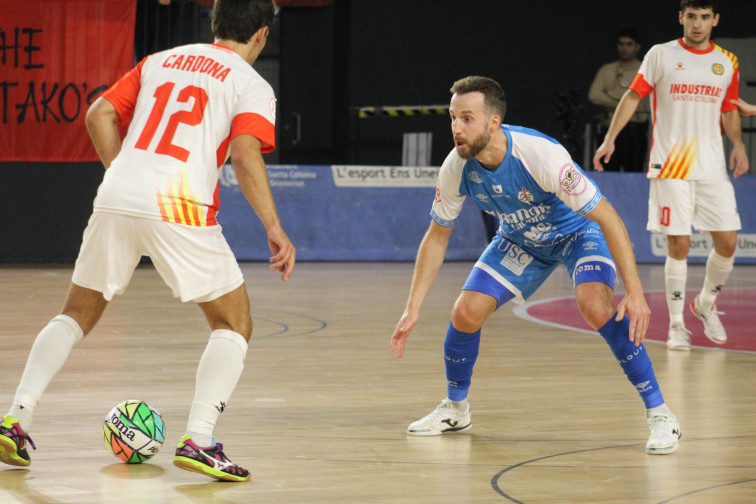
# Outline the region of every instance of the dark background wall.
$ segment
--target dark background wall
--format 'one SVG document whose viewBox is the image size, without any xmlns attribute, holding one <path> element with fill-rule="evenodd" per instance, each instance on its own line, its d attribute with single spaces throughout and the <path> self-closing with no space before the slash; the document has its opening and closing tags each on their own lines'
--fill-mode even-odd
<svg viewBox="0 0 756 504">
<path fill-rule="evenodd" d="M 590 0 L 567 2 L 560 0 L 376 0 L 336 1 L 332 7 L 287 9 L 283 12 L 281 40 L 282 86 L 280 95 L 281 161 L 287 163 L 328 162 L 370 164 L 401 164 L 401 138 L 404 131 L 433 131 L 433 164 L 440 164 L 451 147 L 446 116 L 434 117 L 355 119 L 349 110 L 360 106 L 438 104 L 448 103 L 450 85 L 460 77 L 473 74 L 490 76 L 501 82 L 509 98 L 508 112 L 505 122 L 530 126 L 567 142 L 565 135 L 574 125 L 582 136 L 583 121 L 598 111 L 586 99 L 589 86 L 599 66 L 616 58 L 616 31 L 625 26 L 634 26 L 640 31 L 644 52 L 653 44 L 681 37 L 682 29 L 678 22 L 679 0 L 638 0 L 633 2 Z M 752 0 L 720 1 L 721 25 L 714 30 L 715 37 L 752 37 L 756 35 L 756 3 Z M 300 120 L 300 134 L 295 145 L 290 133 L 296 130 L 294 117 Z"/>
<path fill-rule="evenodd" d="M 631 25 L 640 29 L 644 47 L 681 36 L 682 30 L 677 21 L 678 0 L 637 0 L 630 2 L 603 0 L 463 0 L 337 0 L 329 7 L 285 7 L 278 18 L 280 71 L 277 163 L 317 164 L 322 163 L 401 164 L 402 133 L 427 130 L 433 133 L 432 164 L 439 164 L 451 148 L 447 116 L 356 119 L 353 108 L 372 105 L 447 104 L 451 82 L 468 74 L 493 76 L 504 86 L 509 102 L 506 122 L 534 127 L 569 144 L 570 125 L 586 119 L 595 112 L 586 100 L 587 90 L 598 66 L 615 58 L 615 34 L 621 27 Z M 0 189 L 0 262 L 71 261 L 76 257 L 80 240 L 103 169 L 96 163 L 69 164 L 2 163 L 3 183 Z M 715 38 L 756 36 L 756 4 L 755 0 L 721 1 L 721 26 L 715 29 Z M 738 55 L 741 59 L 755 55 Z"/>
</svg>

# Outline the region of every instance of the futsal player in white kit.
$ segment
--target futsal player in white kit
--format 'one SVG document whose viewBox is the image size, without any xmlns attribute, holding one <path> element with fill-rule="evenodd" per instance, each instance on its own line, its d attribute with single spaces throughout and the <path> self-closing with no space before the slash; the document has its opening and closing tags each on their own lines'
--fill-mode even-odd
<svg viewBox="0 0 756 504">
<path fill-rule="evenodd" d="M 564 264 L 573 282 L 578 308 L 590 325 L 603 337 L 644 404 L 651 433 L 645 448 L 648 454 L 667 454 L 677 450 L 681 434 L 679 423 L 664 401 L 643 342 L 650 318 L 626 228 L 616 212 L 558 142 L 535 130 L 502 124 L 506 106 L 505 94 L 498 83 L 487 77 L 471 76 L 453 83 L 449 113 L 455 145 L 440 169 L 430 225 L 419 247 L 408 302 L 390 343 L 397 357 L 403 356 L 408 337 L 418 321 L 419 310 L 440 269 L 453 227 L 466 197 L 500 221 L 499 231 L 473 268 L 453 308 L 444 344 L 448 396 L 427 416 L 409 425 L 407 435 L 430 436 L 466 430 L 471 427 L 471 414 L 467 398 L 484 322 L 506 301 L 521 303 L 533 294 L 559 264 Z M 627 294 L 617 307 L 613 292 L 618 271 L 624 282 Z"/>
<path fill-rule="evenodd" d="M 601 159 L 608 160 L 614 152 L 614 140 L 632 115 L 642 98 L 652 95 L 653 130 L 648 169 L 650 184 L 647 230 L 666 234 L 668 250 L 664 270 L 667 305 L 670 317 L 667 346 L 671 350 L 690 350 L 690 332 L 683 321 L 691 227 L 711 235 L 714 246 L 707 259 L 705 279 L 700 292 L 690 303 L 690 310 L 703 324 L 705 336 L 714 343 L 725 344 L 727 335 L 715 305 L 716 299 L 733 270 L 738 231 L 741 227 L 733 186 L 728 176 L 721 131 L 723 127 L 733 146 L 729 162 L 734 178 L 748 172 L 748 161 L 743 140 L 737 102 L 739 83 L 739 67 L 737 57 L 711 41 L 712 28 L 720 21 L 714 0 L 682 0 L 678 19 L 683 28 L 683 38 L 653 46 L 646 55 L 636 77 L 618 105 L 604 141 L 594 155 L 594 168 L 602 172 Z"/>
<path fill-rule="evenodd" d="M 282 272 L 282 280 L 288 280 L 294 268 L 296 251 L 280 223 L 261 154 L 274 150 L 275 99 L 272 89 L 251 66 L 264 47 L 275 10 L 272 0 L 215 0 L 212 22 L 216 43 L 181 46 L 145 58 L 92 105 L 87 114 L 87 128 L 106 170 L 74 269 L 70 290 L 62 311 L 37 335 L 10 409 L 0 425 L 0 460 L 11 465 L 28 466 L 31 462 L 27 447 L 34 409 L 47 386 L 68 357 L 71 348 L 93 329 L 113 295 L 123 293 L 142 255 L 147 255 L 177 298 L 198 303 L 212 330 L 196 373 L 196 388 L 185 434 L 177 446 L 174 465 L 222 480 L 249 481 L 250 472 L 229 460 L 213 437 L 213 429 L 240 377 L 252 329 L 249 301 L 242 274 L 215 218 L 219 209 L 218 171 L 229 156 L 245 196 L 265 226 L 272 255 L 270 268 Z M 121 140 L 118 123 L 129 123 L 127 135 Z"/>
</svg>

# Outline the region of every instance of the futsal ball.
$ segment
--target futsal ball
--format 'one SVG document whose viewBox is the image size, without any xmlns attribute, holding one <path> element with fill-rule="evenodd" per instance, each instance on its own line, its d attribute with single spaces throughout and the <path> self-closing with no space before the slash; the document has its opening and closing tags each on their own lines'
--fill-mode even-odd
<svg viewBox="0 0 756 504">
<path fill-rule="evenodd" d="M 162 417 L 159 412 L 143 401 L 137 400 L 127 400 L 114 407 L 105 418 L 103 428 L 104 440 L 110 451 L 118 458 L 127 463 L 134 464 L 143 462 L 154 456 L 161 448 L 165 439 L 165 425 Z"/>
</svg>

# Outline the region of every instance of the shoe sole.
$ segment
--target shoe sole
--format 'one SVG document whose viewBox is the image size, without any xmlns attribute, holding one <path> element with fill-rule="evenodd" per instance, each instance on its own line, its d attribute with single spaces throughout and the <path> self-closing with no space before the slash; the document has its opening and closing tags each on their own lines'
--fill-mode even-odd
<svg viewBox="0 0 756 504">
<path fill-rule="evenodd" d="M 24 467 L 31 465 L 31 460 L 26 460 L 20 457 L 17 452 L 17 446 L 14 441 L 6 436 L 0 436 L 0 461 L 10 465 Z"/>
<path fill-rule="evenodd" d="M 251 478 L 251 474 L 244 477 L 236 476 L 211 468 L 204 464 L 195 460 L 185 457 L 175 457 L 173 460 L 173 464 L 178 467 L 185 470 L 202 474 L 219 480 L 237 482 L 249 481 Z"/>
<path fill-rule="evenodd" d="M 446 434 L 461 432 L 470 429 L 473 424 L 470 423 L 463 427 L 453 428 L 447 429 L 443 431 L 415 431 L 407 430 L 407 435 L 416 436 L 436 436 Z"/>
<path fill-rule="evenodd" d="M 727 338 L 721 339 L 717 339 L 710 337 L 704 330 L 704 335 L 711 341 L 716 344 L 721 345 L 725 344 L 727 342 Z M 703 323 L 705 323 L 704 319 L 700 316 L 698 314 L 695 309 L 695 299 L 689 306 L 692 313 L 698 319 Z"/>
<path fill-rule="evenodd" d="M 667 347 L 669 350 L 682 351 L 690 351 L 690 346 L 686 346 L 682 345 L 676 346 L 672 345 L 672 346 L 668 344 Z"/>
<path fill-rule="evenodd" d="M 676 444 L 670 447 L 646 449 L 646 453 L 650 455 L 664 455 L 673 453 L 677 451 L 679 447 L 679 444 Z"/>
</svg>

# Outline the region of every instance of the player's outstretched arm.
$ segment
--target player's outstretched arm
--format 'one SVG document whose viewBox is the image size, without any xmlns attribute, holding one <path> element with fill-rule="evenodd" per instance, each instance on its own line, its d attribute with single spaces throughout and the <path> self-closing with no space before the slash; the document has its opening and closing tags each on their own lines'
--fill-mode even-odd
<svg viewBox="0 0 756 504">
<path fill-rule="evenodd" d="M 595 153 L 593 160 L 593 165 L 595 170 L 601 172 L 603 171 L 602 161 L 607 163 L 610 159 L 615 149 L 615 143 L 616 138 L 635 112 L 640 102 L 641 98 L 636 91 L 629 89 L 623 96 L 618 105 L 606 134 L 604 140 Z"/>
<path fill-rule="evenodd" d="M 403 356 L 407 339 L 417 323 L 420 308 L 442 265 L 453 226 L 447 227 L 440 226 L 436 222 L 432 221 L 419 247 L 408 300 L 403 314 L 398 323 L 392 336 L 390 348 L 398 358 Z"/>
<path fill-rule="evenodd" d="M 109 168 L 112 162 L 120 151 L 121 147 L 121 139 L 117 124 L 119 116 L 114 106 L 107 99 L 100 97 L 89 108 L 86 115 L 86 126 L 90 136 L 91 140 L 96 151 L 106 169 Z"/>
<path fill-rule="evenodd" d="M 750 104 L 746 102 L 739 98 L 730 100 L 733 104 L 737 106 L 739 111 L 741 115 L 746 116 L 756 116 L 756 105 Z"/>
<path fill-rule="evenodd" d="M 281 280 L 287 280 L 291 275 L 295 266 L 296 250 L 288 237 L 281 224 L 269 184 L 266 166 L 261 153 L 261 142 L 256 138 L 249 135 L 240 135 L 233 138 L 230 143 L 231 161 L 241 188 L 245 196 L 262 222 L 267 232 L 269 246 L 273 255 L 269 260 L 271 264 L 270 269 L 281 271 Z"/>
<path fill-rule="evenodd" d="M 626 293 L 618 307 L 617 322 L 627 313 L 630 322 L 629 329 L 629 339 L 637 346 L 641 344 L 645 338 L 650 319 L 650 310 L 645 299 L 635 262 L 635 258 L 630 240 L 625 225 L 615 210 L 603 197 L 599 203 L 586 217 L 596 222 L 601 228 L 612 256 L 625 285 Z"/>
</svg>

